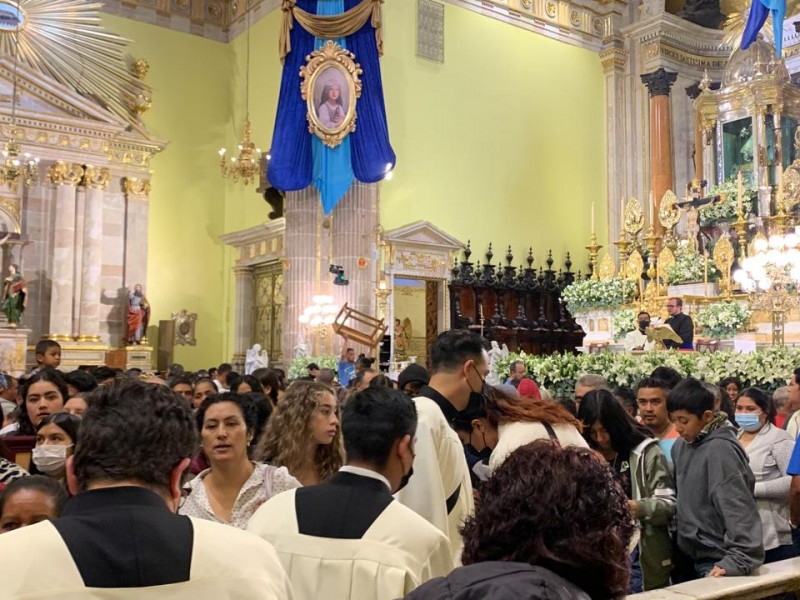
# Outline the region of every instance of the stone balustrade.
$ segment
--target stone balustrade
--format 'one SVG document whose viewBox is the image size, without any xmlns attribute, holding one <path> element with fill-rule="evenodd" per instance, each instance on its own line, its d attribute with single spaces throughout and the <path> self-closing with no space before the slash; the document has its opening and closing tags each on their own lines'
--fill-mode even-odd
<svg viewBox="0 0 800 600">
<path fill-rule="evenodd" d="M 762 566 L 756 575 L 745 577 L 732 577 L 706 578 L 673 586 L 658 590 L 628 596 L 629 599 L 644 600 L 752 600 L 773 598 L 800 597 L 800 557 Z"/>
</svg>

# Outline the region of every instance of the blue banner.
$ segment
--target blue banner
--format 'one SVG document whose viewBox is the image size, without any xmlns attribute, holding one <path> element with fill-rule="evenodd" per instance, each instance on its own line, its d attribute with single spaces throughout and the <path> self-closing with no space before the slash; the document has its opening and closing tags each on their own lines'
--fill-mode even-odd
<svg viewBox="0 0 800 600">
<path fill-rule="evenodd" d="M 390 144 L 375 30 L 369 18 L 363 27 L 354 34 L 335 41 L 355 54 L 355 60 L 361 68 L 362 93 L 356 104 L 357 119 L 356 130 L 335 148 L 328 148 L 314 135 L 309 132 L 306 116 L 306 102 L 302 99 L 299 74 L 306 61 L 306 56 L 325 42 L 314 37 L 296 22 L 290 33 L 291 51 L 285 58 L 272 143 L 269 176 L 270 183 L 279 190 L 295 191 L 304 189 L 313 183 L 320 191 L 324 212 L 328 215 L 356 179 L 365 183 L 374 183 L 383 179 L 396 163 L 396 156 Z M 310 13 L 330 15 L 339 14 L 359 4 L 362 0 L 296 0 L 297 7 Z"/>
</svg>

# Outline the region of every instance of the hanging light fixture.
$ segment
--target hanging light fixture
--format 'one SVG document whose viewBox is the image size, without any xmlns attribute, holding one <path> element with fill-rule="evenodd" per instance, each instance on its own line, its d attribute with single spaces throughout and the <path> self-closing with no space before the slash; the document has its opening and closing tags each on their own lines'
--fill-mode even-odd
<svg viewBox="0 0 800 600">
<path fill-rule="evenodd" d="M 245 185 L 249 185 L 254 181 L 260 170 L 260 159 L 261 151 L 251 140 L 251 126 L 249 118 L 250 49 L 250 17 L 249 2 L 245 4 L 246 16 L 246 42 L 247 46 L 246 57 L 246 114 L 244 122 L 242 139 L 238 146 L 239 153 L 237 157 L 227 158 L 227 148 L 219 149 L 220 166 L 223 177 L 229 177 L 235 182 L 242 180 Z"/>
<path fill-rule="evenodd" d="M 28 153 L 21 153 L 21 146 L 18 140 L 21 135 L 21 131 L 17 129 L 16 115 L 17 93 L 17 73 L 19 42 L 19 32 L 20 22 L 18 19 L 14 33 L 14 52 L 12 106 L 9 140 L 4 143 L 2 153 L 3 161 L 0 171 L 0 184 L 6 184 L 11 190 L 16 190 L 20 181 L 26 187 L 30 187 L 38 183 L 39 173 L 39 157 L 33 157 Z"/>
</svg>

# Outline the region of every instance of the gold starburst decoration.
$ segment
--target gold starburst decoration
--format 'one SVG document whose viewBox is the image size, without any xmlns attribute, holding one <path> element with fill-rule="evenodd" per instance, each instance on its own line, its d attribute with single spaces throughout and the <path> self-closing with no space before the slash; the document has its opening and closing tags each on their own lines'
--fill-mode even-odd
<svg viewBox="0 0 800 600">
<path fill-rule="evenodd" d="M 132 124 L 137 123 L 135 110 L 137 95 L 150 93 L 149 87 L 133 76 L 125 62 L 123 50 L 131 42 L 103 28 L 99 12 L 103 4 L 81 0 L 0 0 L 0 53 L 10 55 L 14 53 L 15 39 L 18 35 L 18 57 L 20 62 L 75 90 L 82 95 L 93 100 L 111 112 Z"/>
</svg>

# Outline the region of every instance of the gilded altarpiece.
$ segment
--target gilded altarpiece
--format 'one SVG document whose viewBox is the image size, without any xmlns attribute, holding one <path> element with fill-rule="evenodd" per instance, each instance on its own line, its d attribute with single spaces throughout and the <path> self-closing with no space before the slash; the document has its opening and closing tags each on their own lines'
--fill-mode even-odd
<svg viewBox="0 0 800 600">
<path fill-rule="evenodd" d="M 260 344 L 267 352 L 271 361 L 281 361 L 283 356 L 281 338 L 283 334 L 283 308 L 285 301 L 283 287 L 284 277 L 281 265 L 277 262 L 256 267 L 253 273 L 253 315 L 252 342 Z"/>
</svg>

